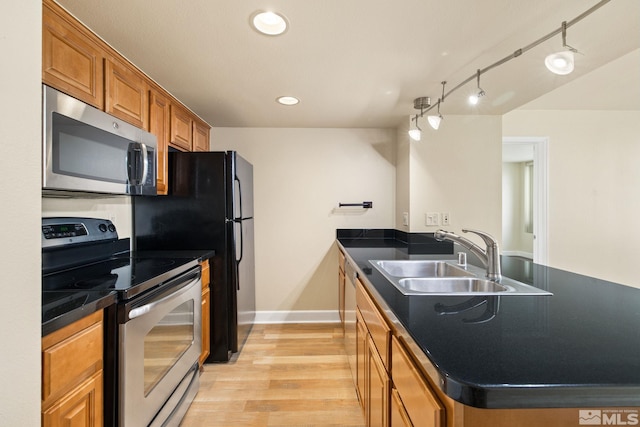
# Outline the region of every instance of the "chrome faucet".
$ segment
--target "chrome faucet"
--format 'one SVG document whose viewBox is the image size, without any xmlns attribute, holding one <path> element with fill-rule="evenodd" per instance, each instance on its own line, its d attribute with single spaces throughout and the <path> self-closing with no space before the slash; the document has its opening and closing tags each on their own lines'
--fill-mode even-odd
<svg viewBox="0 0 640 427">
<path fill-rule="evenodd" d="M 497 282 L 501 281 L 501 272 L 499 246 L 496 240 L 490 235 L 479 230 L 462 229 L 463 233 L 471 232 L 481 237 L 486 245 L 486 250 L 469 240 L 454 233 L 443 230 L 437 230 L 434 235 L 435 239 L 439 241 L 447 240 L 455 242 L 466 248 L 476 255 L 483 263 L 486 268 L 486 277 L 490 280 Z"/>
</svg>

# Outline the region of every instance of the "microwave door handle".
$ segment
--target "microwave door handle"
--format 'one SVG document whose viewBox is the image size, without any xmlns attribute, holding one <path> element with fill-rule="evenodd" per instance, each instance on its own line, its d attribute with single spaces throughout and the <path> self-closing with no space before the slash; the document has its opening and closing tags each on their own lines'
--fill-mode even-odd
<svg viewBox="0 0 640 427">
<path fill-rule="evenodd" d="M 129 144 L 127 160 L 128 166 L 128 173 L 129 185 L 133 186 L 138 185 L 138 181 L 139 159 L 140 158 L 139 151 L 140 150 L 139 145 L 141 144 L 133 142 Z"/>
<path fill-rule="evenodd" d="M 148 172 L 148 156 L 147 147 L 144 143 L 140 143 L 140 144 L 142 151 L 142 174 L 141 179 L 139 184 L 142 185 L 146 182 L 146 180 Z"/>
</svg>

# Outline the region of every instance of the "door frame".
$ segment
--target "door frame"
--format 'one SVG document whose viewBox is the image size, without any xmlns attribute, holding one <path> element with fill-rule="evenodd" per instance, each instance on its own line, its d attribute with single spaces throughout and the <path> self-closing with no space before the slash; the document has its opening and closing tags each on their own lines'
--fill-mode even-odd
<svg viewBox="0 0 640 427">
<path fill-rule="evenodd" d="M 533 196 L 534 200 L 533 214 L 534 230 L 533 250 L 534 262 L 543 265 L 548 265 L 548 158 L 548 137 L 503 137 L 502 141 L 503 147 L 506 145 L 532 145 L 534 150 L 534 156 L 533 160 L 534 174 Z"/>
</svg>

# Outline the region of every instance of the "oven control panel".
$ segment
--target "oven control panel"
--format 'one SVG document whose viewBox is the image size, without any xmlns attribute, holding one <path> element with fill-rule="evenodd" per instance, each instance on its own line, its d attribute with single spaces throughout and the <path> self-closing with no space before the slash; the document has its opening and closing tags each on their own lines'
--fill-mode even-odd
<svg viewBox="0 0 640 427">
<path fill-rule="evenodd" d="M 51 248 L 91 242 L 106 241 L 118 240 L 117 229 L 110 220 L 97 218 L 55 217 L 55 218 L 42 218 L 42 249 Z"/>
</svg>

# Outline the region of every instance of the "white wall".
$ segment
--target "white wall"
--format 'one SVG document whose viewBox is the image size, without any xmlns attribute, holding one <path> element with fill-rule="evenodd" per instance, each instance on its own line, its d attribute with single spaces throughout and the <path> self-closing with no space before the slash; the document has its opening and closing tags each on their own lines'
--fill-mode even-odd
<svg viewBox="0 0 640 427">
<path fill-rule="evenodd" d="M 637 243 L 640 238 L 640 198 L 638 194 L 640 187 L 640 111 L 600 111 L 552 110 L 546 111 L 522 110 L 509 113 L 503 117 L 503 130 L 505 137 L 528 136 L 549 137 L 549 210 L 548 215 L 549 261 L 547 265 L 640 288 L 640 281 L 637 275 Z"/>
<path fill-rule="evenodd" d="M 403 213 L 411 214 L 410 204 L 411 194 L 410 175 L 411 141 L 408 136 L 408 132 L 410 125 L 410 117 L 396 129 L 396 169 L 396 223 L 395 228 L 402 231 L 410 232 L 411 216 L 409 218 L 409 224 L 405 225 L 403 222 Z"/>
<path fill-rule="evenodd" d="M 439 227 L 459 233 L 462 228 L 478 229 L 487 232 L 500 241 L 501 235 L 501 175 L 502 151 L 501 116 L 446 116 L 437 132 L 431 129 L 425 120 L 420 126 L 423 130 L 422 141 L 410 141 L 410 157 L 409 161 L 411 232 L 435 232 Z M 430 212 L 450 214 L 450 225 L 425 226 L 425 214 Z M 471 240 L 482 242 L 468 234 Z"/>
<path fill-rule="evenodd" d="M 41 326 L 40 208 L 41 190 L 40 172 L 41 120 L 41 0 L 24 0 L 19 2 L 4 2 L 0 22 L 0 48 L 3 64 L 0 74 L 0 91 L 3 101 L 0 105 L 0 116 L 2 120 L 2 155 L 0 159 L 0 172 L 3 204 L 0 213 L 2 244 L 0 250 L 0 268 L 2 272 L 0 312 L 0 323 L 2 327 L 2 342 L 0 370 L 0 379 L 3 385 L 0 389 L 0 426 L 40 426 L 40 348 Z"/>
<path fill-rule="evenodd" d="M 259 311 L 337 310 L 337 250 L 334 243 L 337 228 L 395 228 L 395 131 L 378 129 L 293 129 L 271 128 L 212 128 L 212 150 L 236 150 L 254 166 L 254 195 L 257 305 Z M 337 209 L 339 202 L 358 202 L 373 201 L 373 209 L 349 208 Z"/>
</svg>

